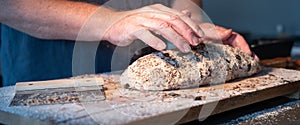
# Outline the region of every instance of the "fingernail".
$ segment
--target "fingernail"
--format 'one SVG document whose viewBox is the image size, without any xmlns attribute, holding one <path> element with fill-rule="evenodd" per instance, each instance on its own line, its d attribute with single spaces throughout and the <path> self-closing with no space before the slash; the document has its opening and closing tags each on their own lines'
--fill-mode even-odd
<svg viewBox="0 0 300 125">
<path fill-rule="evenodd" d="M 231 33 L 232 31 L 232 29 L 228 29 L 224 32 L 227 34 L 227 33 Z"/>
<path fill-rule="evenodd" d="M 258 63 L 260 60 L 258 56 L 255 56 L 254 58 Z"/>
<path fill-rule="evenodd" d="M 227 40 L 232 34 L 232 30 L 230 29 L 226 29 L 225 31 L 221 32 L 220 33 L 221 39 L 223 40 Z"/>
<path fill-rule="evenodd" d="M 227 35 L 232 34 L 232 29 L 228 29 L 224 31 L 224 32 L 225 37 Z"/>
<path fill-rule="evenodd" d="M 259 62 L 260 60 L 258 56 L 253 52 L 251 52 L 251 56 L 253 57 L 255 61 Z"/>
<path fill-rule="evenodd" d="M 166 47 L 165 43 L 158 42 L 160 43 L 157 44 L 157 48 L 160 50 L 164 50 Z"/>
<path fill-rule="evenodd" d="M 199 38 L 198 38 L 195 36 L 194 35 L 192 39 L 194 44 L 194 45 L 198 45 L 200 42 L 199 43 Z"/>
<path fill-rule="evenodd" d="M 198 33 L 199 37 L 204 37 L 204 33 L 199 27 L 197 30 L 197 35 Z"/>
<path fill-rule="evenodd" d="M 184 44 L 183 47 L 185 53 L 187 53 L 191 51 L 191 47 L 187 44 Z"/>
<path fill-rule="evenodd" d="M 206 38 L 200 38 L 198 39 L 199 43 L 198 46 L 200 43 L 204 43 L 205 39 Z"/>
</svg>

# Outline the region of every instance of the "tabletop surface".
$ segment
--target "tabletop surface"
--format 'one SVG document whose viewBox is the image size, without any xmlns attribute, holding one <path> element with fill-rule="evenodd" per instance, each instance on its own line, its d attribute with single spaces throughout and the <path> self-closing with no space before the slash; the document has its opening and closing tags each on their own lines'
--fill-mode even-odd
<svg viewBox="0 0 300 125">
<path fill-rule="evenodd" d="M 297 91 L 300 79 L 300 71 L 275 68 L 266 68 L 264 71 L 253 77 L 230 82 L 222 85 L 210 86 L 189 89 L 157 92 L 149 92 L 139 93 L 135 91 L 122 90 L 118 85 L 118 76 L 109 76 L 114 83 L 111 82 L 106 84 L 108 86 L 108 91 L 106 92 L 107 100 L 98 102 L 84 103 L 59 104 L 53 105 L 29 106 L 18 106 L 8 107 L 15 93 L 13 86 L 0 88 L 0 122 L 9 123 L 17 123 L 48 124 L 121 124 L 128 123 L 132 124 L 147 123 L 170 123 L 174 124 L 182 121 L 186 116 L 188 120 L 195 120 L 195 114 L 200 116 L 201 112 L 192 113 L 200 106 L 212 106 L 210 113 L 202 114 L 204 119 L 206 115 L 215 114 L 260 101 L 275 97 L 284 94 L 291 93 Z M 198 97 L 206 97 L 201 99 L 195 99 Z M 263 94 L 266 92 L 271 94 Z"/>
</svg>

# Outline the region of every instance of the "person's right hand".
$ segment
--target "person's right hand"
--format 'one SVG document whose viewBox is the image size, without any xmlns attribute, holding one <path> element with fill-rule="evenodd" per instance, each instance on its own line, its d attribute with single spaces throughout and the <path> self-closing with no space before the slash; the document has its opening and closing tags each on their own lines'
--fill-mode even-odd
<svg viewBox="0 0 300 125">
<path fill-rule="evenodd" d="M 116 15 L 124 16 L 124 18 L 120 19 L 107 30 L 104 35 L 105 40 L 107 40 L 116 45 L 120 46 L 124 46 L 129 45 L 132 41 L 136 39 L 140 39 L 153 48 L 158 50 L 162 50 L 166 48 L 166 44 L 162 40 L 158 38 L 154 35 L 152 33 L 158 34 L 162 36 L 166 39 L 174 44 L 177 48 L 183 52 L 188 52 L 191 50 L 190 45 L 197 45 L 200 43 L 199 38 L 203 37 L 203 32 L 198 25 L 193 22 L 189 17 L 189 16 L 183 13 L 178 11 L 159 4 L 155 4 L 138 9 L 129 11 L 115 12 Z"/>
</svg>

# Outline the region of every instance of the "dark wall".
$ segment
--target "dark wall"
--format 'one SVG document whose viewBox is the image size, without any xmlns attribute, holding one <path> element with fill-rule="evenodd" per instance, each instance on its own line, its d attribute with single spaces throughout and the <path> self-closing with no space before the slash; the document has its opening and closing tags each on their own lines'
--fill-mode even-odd
<svg viewBox="0 0 300 125">
<path fill-rule="evenodd" d="M 290 35 L 300 35 L 300 0 L 203 0 L 203 7 L 205 11 L 214 23 L 225 26 L 229 28 L 233 28 L 234 30 L 244 32 L 248 32 L 252 34 L 252 36 L 259 35 L 274 36 L 278 34 L 276 28 L 277 27 L 280 32 L 280 27 L 282 27 L 285 34 Z"/>
</svg>

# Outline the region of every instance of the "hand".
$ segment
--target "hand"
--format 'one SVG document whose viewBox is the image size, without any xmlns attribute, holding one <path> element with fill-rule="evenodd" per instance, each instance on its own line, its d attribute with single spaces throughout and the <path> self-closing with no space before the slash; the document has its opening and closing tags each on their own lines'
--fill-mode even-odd
<svg viewBox="0 0 300 125">
<path fill-rule="evenodd" d="M 214 25 L 209 23 L 203 23 L 199 25 L 203 30 L 205 34 L 206 35 L 202 38 L 202 41 L 212 41 L 217 42 L 215 41 L 221 40 L 222 43 L 225 44 L 232 46 L 241 50 L 249 55 L 250 55 L 257 61 L 259 61 L 259 59 L 257 55 L 251 51 L 249 46 L 246 41 L 241 35 L 237 33 L 232 31 L 231 29 L 227 29 L 223 27 Z M 217 31 L 218 35 L 214 35 Z"/>
<path fill-rule="evenodd" d="M 228 32 L 233 30 L 229 30 L 219 26 L 215 26 L 218 28 L 216 28 L 218 32 L 224 32 L 219 34 L 223 34 L 221 35 L 220 35 L 223 42 L 225 44 L 233 46 L 233 47 L 241 49 L 241 50 L 249 55 L 250 55 L 257 61 L 259 61 L 259 59 L 257 55 L 253 52 L 251 51 L 249 46 L 244 38 L 244 37 L 239 34 L 235 32 L 230 32 L 232 33 Z"/>
<path fill-rule="evenodd" d="M 164 6 L 159 4 L 148 6 L 138 9 L 129 11 L 119 12 L 114 13 L 117 15 L 125 16 L 110 27 L 106 32 L 104 36 L 105 40 L 107 40 L 116 45 L 123 46 L 129 45 L 132 41 L 136 39 L 140 39 L 155 49 L 162 50 L 166 48 L 165 43 L 154 35 L 152 33 L 156 34 L 161 35 L 166 39 L 171 42 L 179 49 L 183 52 L 189 52 L 191 49 L 189 45 L 196 45 L 200 44 L 199 39 L 203 36 L 203 32 L 198 25 L 193 22 L 189 17 L 189 16 L 183 13 Z"/>
</svg>

